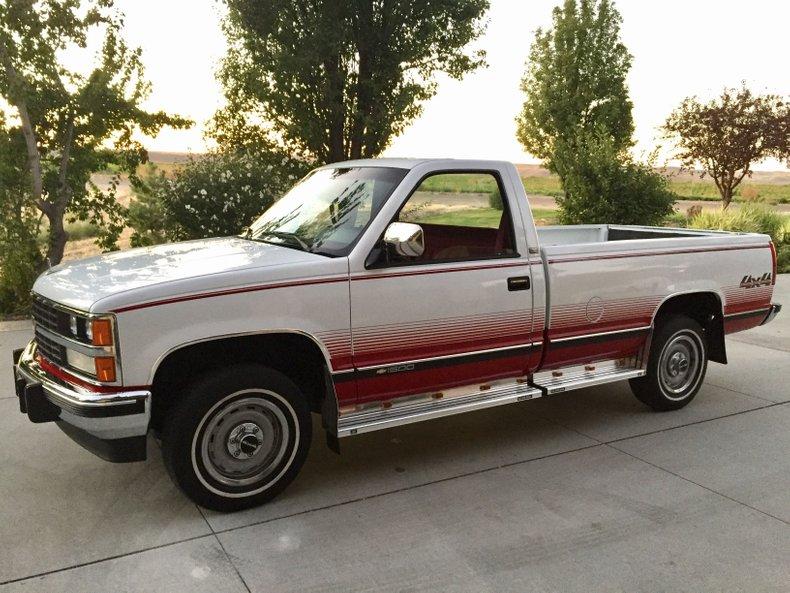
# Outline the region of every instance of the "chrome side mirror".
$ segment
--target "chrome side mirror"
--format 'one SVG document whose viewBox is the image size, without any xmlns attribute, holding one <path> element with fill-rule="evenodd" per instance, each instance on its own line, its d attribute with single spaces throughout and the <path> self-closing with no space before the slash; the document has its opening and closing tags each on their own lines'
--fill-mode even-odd
<svg viewBox="0 0 790 593">
<path fill-rule="evenodd" d="M 422 228 L 418 224 L 402 222 L 393 222 L 387 228 L 384 234 L 384 243 L 389 246 L 399 255 L 406 257 L 418 257 L 422 255 L 424 251 L 424 233 Z"/>
</svg>

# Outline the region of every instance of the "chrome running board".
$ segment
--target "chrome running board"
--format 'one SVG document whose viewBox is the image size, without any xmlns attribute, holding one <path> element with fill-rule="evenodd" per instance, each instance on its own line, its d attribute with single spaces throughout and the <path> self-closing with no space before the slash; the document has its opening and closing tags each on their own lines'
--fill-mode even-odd
<svg viewBox="0 0 790 593">
<path fill-rule="evenodd" d="M 572 390 L 644 376 L 647 372 L 643 369 L 635 367 L 639 362 L 635 359 L 625 359 L 621 361 L 609 361 L 593 364 L 537 373 L 533 376 L 533 384 L 543 391 L 543 395 L 550 395 Z"/>
<path fill-rule="evenodd" d="M 338 436 L 343 437 L 460 413 L 526 400 L 541 396 L 540 390 L 527 384 L 526 379 L 514 379 L 476 386 L 476 391 L 470 391 L 469 385 L 431 394 L 394 399 L 387 402 L 359 406 L 344 413 L 342 409 L 338 421 Z"/>
<path fill-rule="evenodd" d="M 440 392 L 403 397 L 340 409 L 337 428 L 337 437 L 344 437 L 461 413 L 518 402 L 581 388 L 643 376 L 646 371 L 636 367 L 638 360 L 631 358 L 618 361 L 608 361 L 596 364 L 542 372 L 534 375 L 531 382 L 525 377 L 495 381 L 489 383 L 454 388 Z"/>
</svg>

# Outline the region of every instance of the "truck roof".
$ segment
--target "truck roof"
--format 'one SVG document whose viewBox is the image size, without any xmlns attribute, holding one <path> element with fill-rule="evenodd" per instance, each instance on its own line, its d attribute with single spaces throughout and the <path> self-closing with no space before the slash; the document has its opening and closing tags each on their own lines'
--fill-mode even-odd
<svg viewBox="0 0 790 593">
<path fill-rule="evenodd" d="M 387 167 L 405 169 L 411 169 L 421 164 L 432 162 L 435 163 L 444 163 L 471 168 L 478 168 L 506 163 L 508 161 L 469 159 L 433 158 L 371 158 L 345 161 L 327 164 L 320 168 L 359 167 Z"/>
</svg>

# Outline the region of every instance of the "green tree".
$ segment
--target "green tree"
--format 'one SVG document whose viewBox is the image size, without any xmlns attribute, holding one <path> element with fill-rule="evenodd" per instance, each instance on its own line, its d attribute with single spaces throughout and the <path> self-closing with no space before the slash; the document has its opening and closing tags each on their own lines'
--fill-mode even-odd
<svg viewBox="0 0 790 593">
<path fill-rule="evenodd" d="M 649 159 L 647 164 L 634 161 L 625 150 L 619 149 L 609 134 L 604 131 L 580 132 L 584 137 L 575 139 L 574 149 L 562 144 L 554 158 L 566 173 L 564 181 L 564 195 L 557 198 L 560 209 L 560 222 L 564 224 L 604 224 L 608 223 L 650 225 L 659 225 L 673 210 L 675 196 L 669 188 L 669 183 L 666 177 L 656 172 L 652 166 L 654 158 Z"/>
<path fill-rule="evenodd" d="M 687 168 L 701 167 L 701 176 L 710 175 L 720 193 L 724 210 L 728 207 L 739 184 L 752 174 L 752 164 L 773 156 L 781 160 L 790 159 L 790 104 L 777 95 L 753 95 L 747 87 L 736 89 L 725 89 L 719 98 L 703 103 L 695 97 L 685 99 L 666 121 L 664 129 L 668 137 L 678 141 L 678 157 Z"/>
<path fill-rule="evenodd" d="M 37 211 L 30 198 L 30 187 L 25 159 L 24 140 L 19 127 L 8 127 L 2 113 L 0 113 L 0 222 L 0 305 L 0 315 L 23 312 L 29 304 L 29 289 L 39 271 L 42 259 L 37 240 L 40 220 L 36 215 Z"/>
<path fill-rule="evenodd" d="M 197 158 L 192 158 L 169 176 L 149 165 L 151 169 L 134 182 L 135 199 L 129 206 L 129 224 L 134 230 L 131 243 L 136 246 L 176 241 L 238 234 L 266 209 L 307 171 L 305 163 L 286 159 L 278 152 L 269 150 L 259 153 L 248 148 L 240 151 L 214 151 Z"/>
<path fill-rule="evenodd" d="M 563 179 L 568 175 L 563 166 L 568 160 L 558 161 L 556 154 L 577 151 L 577 142 L 592 133 L 609 135 L 614 152 L 619 153 L 632 145 L 633 124 L 632 107 L 626 84 L 626 77 L 631 65 L 632 57 L 620 39 L 621 16 L 610 0 L 565 0 L 564 5 L 553 10 L 553 26 L 547 30 L 539 29 L 532 44 L 526 71 L 520 86 L 526 97 L 522 111 L 517 120 L 517 137 L 527 151 L 540 159 Z"/>
<path fill-rule="evenodd" d="M 288 153 L 323 162 L 375 156 L 420 113 L 422 103 L 436 94 L 436 75 L 443 72 L 456 79 L 484 64 L 484 52 L 465 49 L 484 31 L 483 19 L 489 0 L 433 0 L 427 3 L 410 0 L 339 0 L 331 3 L 320 0 L 290 1 L 226 0 L 229 10 L 224 26 L 230 47 L 219 74 L 229 106 L 217 115 L 213 133 L 221 144 L 233 144 L 247 136 L 246 128 L 268 122 L 264 131 L 284 143 Z"/>
<path fill-rule="evenodd" d="M 25 148 L 31 201 L 48 220 L 48 242 L 44 260 L 51 266 L 61 261 L 68 236 L 63 223 L 66 218 L 89 220 L 102 230 L 96 242 L 103 248 L 112 248 L 123 226 L 123 210 L 114 199 L 120 172 L 125 171 L 133 175 L 137 165 L 146 160 L 148 153 L 135 137 L 137 132 L 153 136 L 165 125 L 185 127 L 189 121 L 160 112 L 148 112 L 140 106 L 150 93 L 150 85 L 145 81 L 140 49 L 129 48 L 122 38 L 122 16 L 114 9 L 112 0 L 7 0 L 0 4 L 0 96 L 10 105 L 9 116 L 19 120 Z M 87 51 L 89 37 L 101 38 L 101 45 L 91 70 L 85 73 L 67 66 L 64 54 Z M 111 167 L 119 171 L 106 189 L 101 189 L 91 182 L 91 173 Z"/>
</svg>

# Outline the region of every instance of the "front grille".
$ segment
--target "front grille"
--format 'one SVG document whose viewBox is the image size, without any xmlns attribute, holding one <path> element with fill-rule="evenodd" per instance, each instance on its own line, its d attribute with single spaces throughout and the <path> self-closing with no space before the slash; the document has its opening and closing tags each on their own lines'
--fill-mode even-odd
<svg viewBox="0 0 790 593">
<path fill-rule="evenodd" d="M 63 333 L 67 328 L 68 318 L 68 314 L 58 309 L 50 302 L 35 294 L 33 301 L 32 308 L 32 316 L 37 326 L 43 327 L 55 333 Z"/>
<path fill-rule="evenodd" d="M 66 366 L 67 361 L 66 356 L 66 351 L 65 347 L 44 336 L 41 332 L 37 331 L 36 330 L 35 335 L 38 351 L 47 359 L 61 366 Z"/>
<path fill-rule="evenodd" d="M 37 295 L 33 295 L 32 314 L 35 325 L 35 336 L 39 352 L 45 357 L 51 361 L 62 366 L 67 364 L 65 347 L 44 336 L 38 328 L 43 328 L 55 333 L 62 335 L 68 326 L 68 314 L 58 309 L 49 301 Z"/>
</svg>

